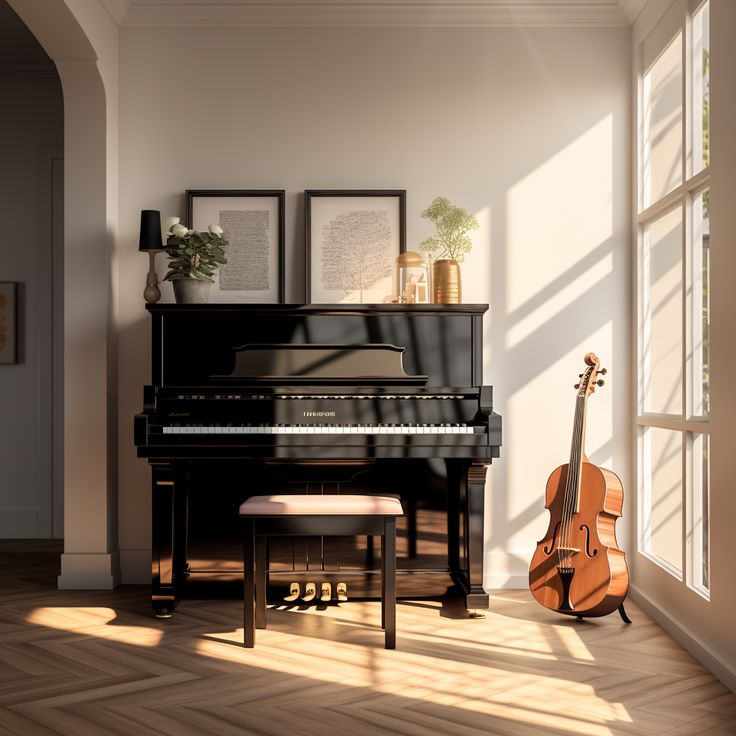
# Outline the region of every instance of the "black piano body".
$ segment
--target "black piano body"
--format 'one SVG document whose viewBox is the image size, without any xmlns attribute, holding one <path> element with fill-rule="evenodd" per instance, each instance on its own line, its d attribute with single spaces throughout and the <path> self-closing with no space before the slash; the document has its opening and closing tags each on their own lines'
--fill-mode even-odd
<svg viewBox="0 0 736 736">
<path fill-rule="evenodd" d="M 487 609 L 489 599 L 483 588 L 483 537 L 486 467 L 500 454 L 502 418 L 493 411 L 493 388 L 482 384 L 482 319 L 488 305 L 344 305 L 148 304 L 152 320 L 152 383 L 144 389 L 144 411 L 135 417 L 134 434 L 139 457 L 147 457 L 152 469 L 152 605 L 158 614 L 172 613 L 180 594 L 220 595 L 229 587 L 236 591 L 242 571 L 242 548 L 238 539 L 237 508 L 248 496 L 269 493 L 392 493 L 401 495 L 406 514 L 399 527 L 397 593 L 405 598 L 438 597 L 453 588 L 464 596 L 467 609 Z M 269 596 L 278 598 L 290 581 L 346 580 L 351 596 L 377 596 L 379 566 L 371 539 L 274 539 L 269 548 Z"/>
</svg>

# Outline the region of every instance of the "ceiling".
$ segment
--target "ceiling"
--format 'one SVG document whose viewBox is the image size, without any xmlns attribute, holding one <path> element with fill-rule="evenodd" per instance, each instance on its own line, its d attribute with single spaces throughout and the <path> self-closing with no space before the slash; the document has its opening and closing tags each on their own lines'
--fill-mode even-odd
<svg viewBox="0 0 736 736">
<path fill-rule="evenodd" d="M 185 27 L 230 26 L 396 26 L 452 27 L 533 26 L 626 26 L 633 22 L 647 0 L 100 0 L 114 19 L 122 27 L 151 26 Z"/>
</svg>

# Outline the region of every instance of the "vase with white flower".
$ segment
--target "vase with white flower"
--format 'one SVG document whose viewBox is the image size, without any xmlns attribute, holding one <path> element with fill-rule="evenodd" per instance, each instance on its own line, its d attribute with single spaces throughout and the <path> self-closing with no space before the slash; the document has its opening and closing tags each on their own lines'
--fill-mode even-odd
<svg viewBox="0 0 736 736">
<path fill-rule="evenodd" d="M 163 279 L 172 282 L 177 303 L 206 303 L 209 299 L 209 292 L 215 273 L 219 267 L 227 262 L 223 249 L 228 243 L 221 228 L 217 225 L 209 225 L 207 232 L 199 232 L 187 228 L 179 222 L 179 218 L 171 218 L 168 222 L 169 228 L 167 234 L 166 251 L 169 258 L 169 270 Z"/>
</svg>

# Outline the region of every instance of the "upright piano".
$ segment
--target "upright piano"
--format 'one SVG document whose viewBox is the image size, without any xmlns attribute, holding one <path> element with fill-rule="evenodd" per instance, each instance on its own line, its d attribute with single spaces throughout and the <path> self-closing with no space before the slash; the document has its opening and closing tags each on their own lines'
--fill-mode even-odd
<svg viewBox="0 0 736 736">
<path fill-rule="evenodd" d="M 152 606 L 159 616 L 172 613 L 180 595 L 219 595 L 241 580 L 242 556 L 237 523 L 238 506 L 249 496 L 276 493 L 357 493 L 399 494 L 406 513 L 399 526 L 397 590 L 400 597 L 434 598 L 455 590 L 463 596 L 467 609 L 487 609 L 489 599 L 483 588 L 483 531 L 486 470 L 501 447 L 501 417 L 493 411 L 493 389 L 482 381 L 482 319 L 488 305 L 334 305 L 148 304 L 151 317 L 152 383 L 144 387 L 144 410 L 134 418 L 134 435 L 139 457 L 147 458 L 152 470 Z M 371 538 L 278 538 L 269 547 L 269 598 L 278 598 L 292 581 L 346 581 L 350 596 L 377 596 L 380 566 Z"/>
</svg>

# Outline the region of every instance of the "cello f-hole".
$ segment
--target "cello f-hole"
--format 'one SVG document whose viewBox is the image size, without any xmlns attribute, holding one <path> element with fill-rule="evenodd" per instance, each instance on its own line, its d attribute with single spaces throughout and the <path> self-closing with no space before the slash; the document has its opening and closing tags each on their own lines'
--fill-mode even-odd
<svg viewBox="0 0 736 736">
<path fill-rule="evenodd" d="M 544 554 L 550 555 L 554 550 L 556 546 L 558 532 L 560 526 L 560 522 L 557 522 L 553 534 L 552 540 L 550 545 L 543 548 Z"/>
<path fill-rule="evenodd" d="M 580 527 L 580 531 L 585 531 L 585 543 L 586 555 L 589 557 L 595 557 L 598 553 L 598 549 L 593 549 L 591 552 L 590 545 L 590 538 L 591 534 L 588 526 L 583 523 Z"/>
</svg>

